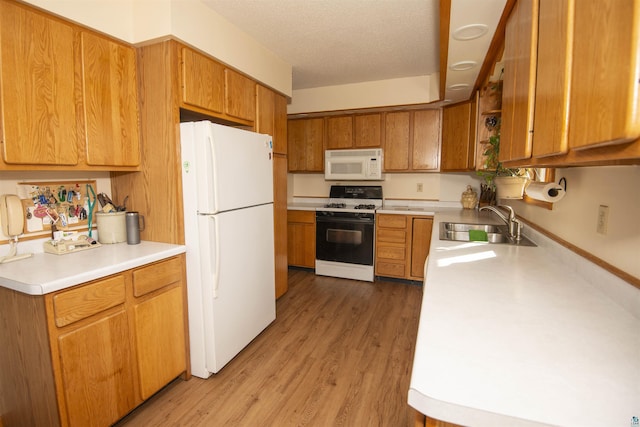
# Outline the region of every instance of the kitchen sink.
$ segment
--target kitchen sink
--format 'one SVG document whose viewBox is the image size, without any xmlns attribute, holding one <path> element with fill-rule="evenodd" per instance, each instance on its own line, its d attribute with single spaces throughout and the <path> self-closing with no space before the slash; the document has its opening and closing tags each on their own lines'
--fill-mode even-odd
<svg viewBox="0 0 640 427">
<path fill-rule="evenodd" d="M 469 231 L 474 230 L 486 232 L 487 242 L 493 244 L 505 244 L 523 246 L 537 246 L 533 242 L 524 236 L 521 236 L 521 240 L 517 241 L 509 237 L 506 225 L 484 224 L 458 223 L 450 222 L 442 222 L 440 225 L 440 231 L 439 236 L 440 240 L 461 241 L 471 241 Z"/>
</svg>

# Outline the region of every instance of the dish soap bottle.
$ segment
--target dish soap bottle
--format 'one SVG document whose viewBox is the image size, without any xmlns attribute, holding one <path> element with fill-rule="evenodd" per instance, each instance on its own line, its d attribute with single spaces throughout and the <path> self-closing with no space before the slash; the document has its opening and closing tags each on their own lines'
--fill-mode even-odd
<svg viewBox="0 0 640 427">
<path fill-rule="evenodd" d="M 478 200 L 478 196 L 476 191 L 469 185 L 467 185 L 467 189 L 462 194 L 461 202 L 464 209 L 473 209 L 477 206 Z"/>
</svg>

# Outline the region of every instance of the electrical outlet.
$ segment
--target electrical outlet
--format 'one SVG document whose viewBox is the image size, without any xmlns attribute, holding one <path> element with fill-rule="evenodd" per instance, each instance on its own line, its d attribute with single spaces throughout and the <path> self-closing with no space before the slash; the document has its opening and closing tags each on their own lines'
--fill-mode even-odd
<svg viewBox="0 0 640 427">
<path fill-rule="evenodd" d="M 605 235 L 607 234 L 608 219 L 609 213 L 609 207 L 605 205 L 600 205 L 598 209 L 597 223 L 597 227 L 596 231 L 600 234 Z"/>
<path fill-rule="evenodd" d="M 417 183 L 416 191 L 419 192 L 423 192 L 423 183 Z"/>
</svg>

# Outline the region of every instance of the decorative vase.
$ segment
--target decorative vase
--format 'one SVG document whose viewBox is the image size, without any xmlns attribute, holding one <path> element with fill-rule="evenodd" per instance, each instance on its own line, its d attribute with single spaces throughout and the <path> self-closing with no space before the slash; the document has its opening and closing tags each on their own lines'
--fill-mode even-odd
<svg viewBox="0 0 640 427">
<path fill-rule="evenodd" d="M 462 193 L 461 202 L 464 209 L 475 209 L 478 202 L 478 196 L 476 191 L 472 189 L 471 185 L 467 185 L 467 190 Z"/>
<path fill-rule="evenodd" d="M 528 177 L 516 176 L 499 176 L 492 179 L 497 191 L 497 199 L 522 199 L 526 185 L 529 181 Z"/>
</svg>

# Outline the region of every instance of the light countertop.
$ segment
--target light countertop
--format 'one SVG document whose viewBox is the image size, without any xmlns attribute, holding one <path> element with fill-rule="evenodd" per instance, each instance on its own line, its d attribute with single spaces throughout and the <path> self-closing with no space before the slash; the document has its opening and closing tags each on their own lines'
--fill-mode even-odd
<svg viewBox="0 0 640 427">
<path fill-rule="evenodd" d="M 608 273 L 525 226 L 525 232 L 539 247 L 523 247 L 439 240 L 438 231 L 440 221 L 477 222 L 501 222 L 489 214 L 460 210 L 436 214 L 429 257 L 426 266 L 426 277 L 408 402 L 411 406 L 430 417 L 466 426 L 538 426 L 542 425 L 607 426 L 630 426 L 634 417 L 640 417 L 640 290 Z"/>
<path fill-rule="evenodd" d="M 0 286 L 31 295 L 42 295 L 63 289 L 133 268 L 174 256 L 186 252 L 186 246 L 144 241 L 136 245 L 130 245 L 126 243 L 110 244 L 104 244 L 97 248 L 63 255 L 58 255 L 46 253 L 35 253 L 32 257 L 0 265 Z"/>
<path fill-rule="evenodd" d="M 393 200 L 389 201 L 385 200 L 382 208 L 376 209 L 376 214 L 395 214 L 432 216 L 438 212 L 454 211 L 456 212 L 461 209 L 461 204 L 458 202 L 419 201 Z M 308 210 L 313 211 L 326 205 L 329 200 L 327 199 L 300 198 L 288 204 L 288 210 Z"/>
</svg>

